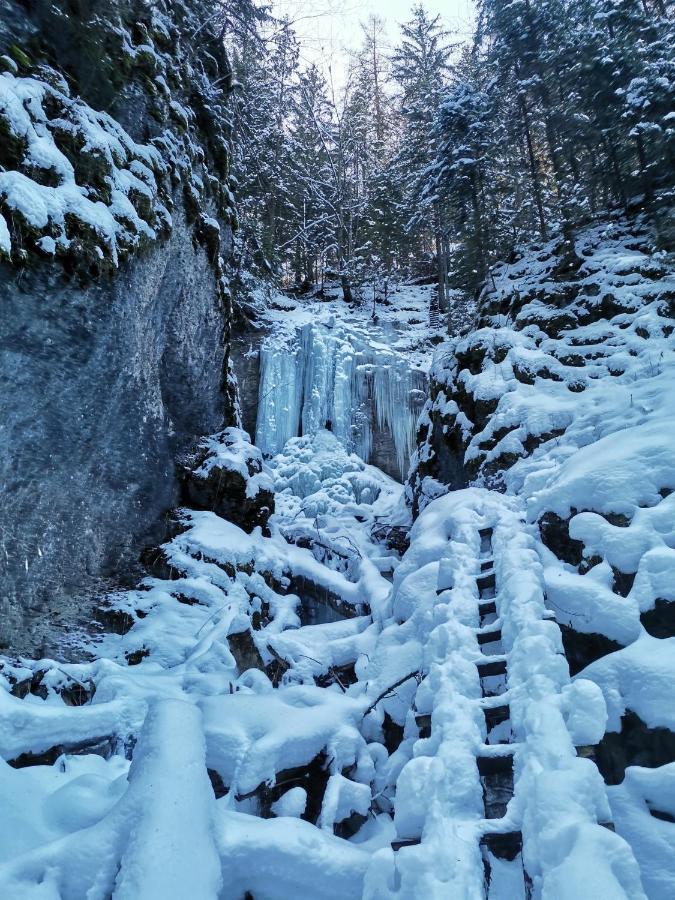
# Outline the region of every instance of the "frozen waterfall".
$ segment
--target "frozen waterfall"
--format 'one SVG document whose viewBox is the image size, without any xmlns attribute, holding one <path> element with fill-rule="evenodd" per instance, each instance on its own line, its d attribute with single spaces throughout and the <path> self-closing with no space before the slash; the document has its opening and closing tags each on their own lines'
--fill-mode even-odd
<svg viewBox="0 0 675 900">
<path fill-rule="evenodd" d="M 265 454 L 279 453 L 291 437 L 314 433 L 325 428 L 330 429 L 347 449 L 356 453 L 367 462 L 373 462 L 401 479 L 405 476 L 415 440 L 416 422 L 425 398 L 427 378 L 424 371 L 412 368 L 408 357 L 386 346 L 384 333 L 378 342 L 363 328 L 351 327 L 330 320 L 326 323 L 309 323 L 281 337 L 276 333 L 261 346 L 259 399 L 255 442 Z"/>
</svg>

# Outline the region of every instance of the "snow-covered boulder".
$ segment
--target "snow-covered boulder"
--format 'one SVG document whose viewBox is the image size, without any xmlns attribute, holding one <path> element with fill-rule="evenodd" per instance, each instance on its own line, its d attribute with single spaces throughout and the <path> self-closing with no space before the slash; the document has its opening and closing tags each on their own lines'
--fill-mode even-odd
<svg viewBox="0 0 675 900">
<path fill-rule="evenodd" d="M 203 510 L 210 510 L 223 518 L 233 522 L 249 533 L 256 527 L 267 528 L 267 522 L 274 509 L 274 490 L 272 480 L 264 463 L 261 451 L 251 444 L 248 434 L 239 428 L 232 427 L 202 440 L 190 463 L 182 470 L 186 505 Z"/>
</svg>

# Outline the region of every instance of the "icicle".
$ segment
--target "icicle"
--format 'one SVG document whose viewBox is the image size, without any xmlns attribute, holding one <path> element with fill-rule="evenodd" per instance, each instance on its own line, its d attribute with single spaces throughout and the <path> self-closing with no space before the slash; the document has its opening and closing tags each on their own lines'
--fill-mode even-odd
<svg viewBox="0 0 675 900">
<path fill-rule="evenodd" d="M 365 333 L 340 326 L 327 327 L 319 324 L 309 324 L 299 328 L 287 342 L 271 341 L 261 349 L 261 375 L 256 442 L 264 452 L 272 454 L 280 451 L 290 437 L 314 433 L 325 428 L 331 429 L 342 444 L 369 463 L 375 454 L 375 434 L 385 432 L 391 436 L 398 475 L 403 479 L 414 446 L 416 425 L 426 385 L 425 373 L 411 369 L 405 356 L 369 339 Z"/>
<path fill-rule="evenodd" d="M 268 346 L 261 349 L 260 379 L 257 422 L 256 426 L 256 444 L 265 453 L 273 454 L 279 452 L 290 438 L 298 435 L 300 426 L 302 395 L 302 382 L 301 373 L 303 362 L 302 354 L 286 346 Z"/>
</svg>

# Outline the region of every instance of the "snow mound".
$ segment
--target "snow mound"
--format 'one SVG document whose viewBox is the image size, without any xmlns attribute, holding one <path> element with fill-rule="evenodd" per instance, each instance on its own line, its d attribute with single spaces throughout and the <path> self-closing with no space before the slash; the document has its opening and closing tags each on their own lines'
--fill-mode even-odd
<svg viewBox="0 0 675 900">
<path fill-rule="evenodd" d="M 186 502 L 193 508 L 210 510 L 238 525 L 248 532 L 259 526 L 266 530 L 269 517 L 274 509 L 274 496 L 272 480 L 264 464 L 261 451 L 252 445 L 248 434 L 240 428 L 231 427 L 218 434 L 203 439 L 195 453 L 183 460 L 183 482 L 185 486 Z"/>
</svg>

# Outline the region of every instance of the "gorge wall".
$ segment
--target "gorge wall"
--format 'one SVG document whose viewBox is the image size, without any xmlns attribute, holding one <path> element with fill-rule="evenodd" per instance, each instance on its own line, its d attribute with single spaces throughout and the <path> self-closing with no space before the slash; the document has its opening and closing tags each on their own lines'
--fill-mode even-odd
<svg viewBox="0 0 675 900">
<path fill-rule="evenodd" d="M 131 580 L 141 546 L 161 536 L 160 514 L 179 501 L 174 459 L 200 435 L 234 422 L 234 398 L 228 363 L 231 304 L 223 267 L 236 221 L 228 185 L 229 163 L 225 101 L 230 67 L 208 3 L 129 0 L 46 3 L 3 1 L 0 6 L 0 390 L 2 401 L 0 439 L 0 644 L 17 650 L 45 648 L 48 633 L 73 620 L 82 599 L 128 570 Z"/>
</svg>

